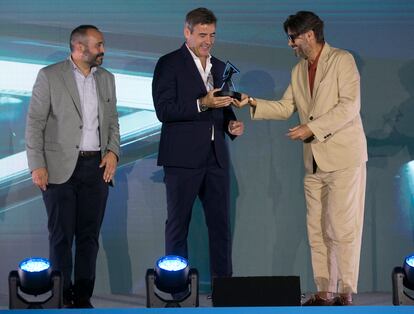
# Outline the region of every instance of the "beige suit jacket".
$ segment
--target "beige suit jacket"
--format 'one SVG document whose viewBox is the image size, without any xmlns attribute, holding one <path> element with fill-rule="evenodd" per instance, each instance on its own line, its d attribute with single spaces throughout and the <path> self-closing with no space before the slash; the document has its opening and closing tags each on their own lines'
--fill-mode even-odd
<svg viewBox="0 0 414 314">
<path fill-rule="evenodd" d="M 292 69 L 291 82 L 281 99 L 277 101 L 272 101 L 257 99 L 257 107 L 251 110 L 252 119 L 258 120 L 263 119 L 273 119 L 282 120 L 287 119 L 297 110 L 301 124 L 307 124 L 316 138 L 310 143 L 304 143 L 304 162 L 306 171 L 311 173 L 313 168 L 312 157 L 313 155 L 320 170 L 328 172 L 358 166 L 362 163 L 367 161 L 367 145 L 360 115 L 360 77 L 353 56 L 347 51 L 331 47 L 326 42 L 319 58 L 314 85 L 313 96 L 311 98 L 308 76 L 308 61 L 303 59 Z"/>
</svg>

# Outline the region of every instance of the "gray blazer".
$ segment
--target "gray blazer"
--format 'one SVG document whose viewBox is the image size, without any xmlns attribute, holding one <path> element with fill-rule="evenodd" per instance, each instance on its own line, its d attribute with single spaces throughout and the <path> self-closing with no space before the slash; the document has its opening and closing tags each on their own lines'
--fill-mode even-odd
<svg viewBox="0 0 414 314">
<path fill-rule="evenodd" d="M 46 67 L 40 70 L 34 85 L 27 118 L 25 138 L 28 163 L 30 171 L 44 166 L 48 171 L 48 183 L 60 184 L 66 182 L 73 173 L 78 157 L 83 123 L 80 100 L 70 59 Z M 101 149 L 101 155 L 104 156 L 109 150 L 119 156 L 119 149 L 120 141 L 118 117 L 116 106 L 116 97 L 114 75 L 99 66 L 94 74 L 97 88 L 98 102 L 99 126 Z"/>
</svg>

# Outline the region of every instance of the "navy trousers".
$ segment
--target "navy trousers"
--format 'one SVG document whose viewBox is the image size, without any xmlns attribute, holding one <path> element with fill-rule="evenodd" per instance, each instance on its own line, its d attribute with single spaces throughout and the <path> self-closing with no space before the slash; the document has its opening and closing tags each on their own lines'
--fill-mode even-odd
<svg viewBox="0 0 414 314">
<path fill-rule="evenodd" d="M 49 184 L 43 194 L 43 198 L 46 208 L 48 217 L 49 245 L 50 260 L 53 269 L 62 271 L 64 280 L 64 295 L 72 288 L 72 273 L 74 269 L 74 280 L 73 289 L 75 298 L 87 299 L 92 296 L 94 286 L 97 254 L 99 247 L 99 234 L 104 215 L 108 192 L 108 184 L 103 181 L 103 168 L 99 169 L 100 154 L 92 157 L 79 157 L 75 170 L 70 179 L 62 184 Z M 72 246 L 75 240 L 74 266 L 73 268 Z"/>
<path fill-rule="evenodd" d="M 208 232 L 209 239 L 210 271 L 212 277 L 228 277 L 232 275 L 231 241 L 229 206 L 229 192 L 230 186 L 229 169 L 220 167 L 217 161 L 214 149 L 214 144 L 212 141 L 210 152 L 203 168 L 194 169 L 175 167 L 164 167 L 165 176 L 164 181 L 166 185 L 167 197 L 167 218 L 165 230 L 165 250 L 167 255 L 171 254 L 178 255 L 188 258 L 187 239 L 192 210 L 196 197 L 199 197 L 203 206 Z"/>
</svg>

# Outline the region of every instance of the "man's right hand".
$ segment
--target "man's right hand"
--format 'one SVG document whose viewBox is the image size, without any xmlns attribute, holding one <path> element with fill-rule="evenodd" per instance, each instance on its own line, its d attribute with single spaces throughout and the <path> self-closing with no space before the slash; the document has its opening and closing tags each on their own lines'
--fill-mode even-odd
<svg viewBox="0 0 414 314">
<path fill-rule="evenodd" d="M 237 100 L 238 99 L 233 99 L 233 105 L 236 107 L 241 108 L 248 104 L 251 106 L 255 107 L 257 103 L 256 100 L 250 97 L 246 94 L 242 93 L 241 101 Z"/>
<path fill-rule="evenodd" d="M 214 96 L 214 93 L 221 90 L 222 89 L 217 88 L 208 92 L 205 96 L 200 99 L 201 104 L 206 106 L 210 108 L 218 108 L 225 107 L 229 106 L 232 102 L 233 100 L 231 97 L 227 96 Z"/>
<path fill-rule="evenodd" d="M 46 188 L 48 184 L 48 173 L 46 168 L 38 168 L 32 171 L 32 180 L 34 184 L 44 191 L 46 191 Z"/>
</svg>

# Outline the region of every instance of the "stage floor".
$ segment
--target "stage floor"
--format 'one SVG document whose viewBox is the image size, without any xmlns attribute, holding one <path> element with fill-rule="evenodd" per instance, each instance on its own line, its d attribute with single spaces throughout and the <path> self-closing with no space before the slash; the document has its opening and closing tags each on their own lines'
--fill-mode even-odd
<svg viewBox="0 0 414 314">
<path fill-rule="evenodd" d="M 146 300 L 145 295 L 97 295 L 93 297 L 92 302 L 95 308 L 105 309 L 124 308 L 145 308 Z M 379 293 L 360 293 L 354 297 L 354 303 L 358 306 L 392 306 L 392 297 L 391 293 Z M 208 299 L 206 294 L 201 294 L 199 299 L 200 307 L 212 307 L 211 299 Z M 0 295 L 0 309 L 3 310 L 8 309 L 8 295 Z"/>
</svg>

